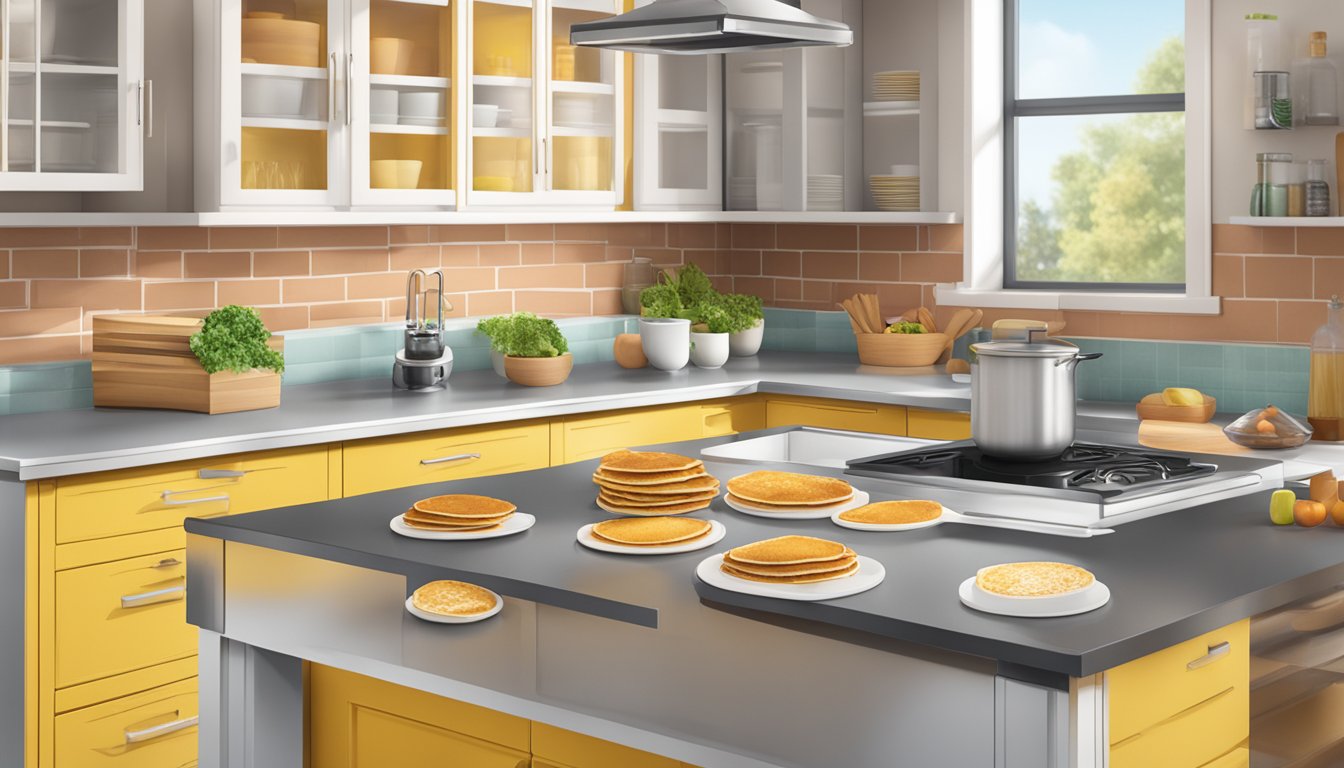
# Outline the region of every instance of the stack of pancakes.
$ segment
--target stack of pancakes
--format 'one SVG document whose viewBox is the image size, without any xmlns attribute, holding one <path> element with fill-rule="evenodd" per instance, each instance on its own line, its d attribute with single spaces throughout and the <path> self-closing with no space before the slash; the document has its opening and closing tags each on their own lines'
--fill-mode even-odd
<svg viewBox="0 0 1344 768">
<path fill-rule="evenodd" d="M 938 502 L 922 500 L 907 500 L 903 501 L 888 501 L 871 503 L 858 508 L 840 513 L 838 518 L 851 522 L 872 525 L 908 525 L 934 521 L 942 516 L 942 506 Z"/>
<path fill-rule="evenodd" d="M 669 453 L 620 450 L 604 456 L 592 479 L 599 487 L 598 504 L 613 513 L 641 516 L 654 516 L 683 514 L 707 508 L 719 492 L 719 482 L 705 471 L 701 460 Z"/>
<path fill-rule="evenodd" d="M 452 617 L 468 617 L 480 615 L 494 609 L 497 604 L 497 598 L 491 591 L 465 582 L 446 580 L 441 580 L 428 583 L 415 590 L 412 596 L 412 604 L 419 610 L 438 615 Z"/>
<path fill-rule="evenodd" d="M 802 508 L 822 508 L 840 505 L 848 502 L 853 498 L 854 490 L 846 481 L 834 478 L 794 473 L 762 470 L 753 472 L 733 478 L 727 484 L 729 499 L 746 506 L 768 510 L 788 510 Z"/>
<path fill-rule="evenodd" d="M 631 517 L 603 521 L 593 526 L 592 533 L 598 540 L 618 545 L 648 547 L 679 545 L 688 544 L 709 536 L 712 526 L 709 521 L 692 518 L 666 517 Z"/>
<path fill-rule="evenodd" d="M 851 576 L 858 571 L 859 565 L 856 553 L 841 543 L 808 536 L 787 535 L 735 548 L 724 554 L 721 571 L 738 578 L 752 581 L 783 584 L 801 584 L 822 582 Z"/>
<path fill-rule="evenodd" d="M 517 508 L 512 503 L 491 497 L 472 495 L 441 495 L 417 501 L 404 514 L 403 519 L 407 526 L 418 529 L 441 532 L 481 532 L 496 529 L 513 515 Z"/>
<path fill-rule="evenodd" d="M 976 585 L 982 590 L 992 594 L 1013 597 L 1036 598 L 1052 597 L 1078 591 L 1092 585 L 1095 581 L 1094 575 L 1089 571 L 1078 566 L 1057 562 L 1020 562 L 989 566 L 979 570 L 976 577 Z"/>
</svg>

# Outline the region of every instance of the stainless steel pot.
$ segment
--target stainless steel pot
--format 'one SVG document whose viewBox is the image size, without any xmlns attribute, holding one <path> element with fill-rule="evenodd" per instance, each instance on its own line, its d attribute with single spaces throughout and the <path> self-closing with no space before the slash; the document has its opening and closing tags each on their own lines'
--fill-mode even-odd
<svg viewBox="0 0 1344 768">
<path fill-rule="evenodd" d="M 1074 442 L 1076 411 L 1076 365 L 1081 361 L 1099 358 L 1101 353 L 1081 354 L 1077 346 L 1032 332 L 1026 341 L 991 341 L 972 345 L 972 400 L 971 407 L 972 439 L 984 454 L 998 458 L 1019 461 L 1040 461 L 1058 457 Z"/>
</svg>

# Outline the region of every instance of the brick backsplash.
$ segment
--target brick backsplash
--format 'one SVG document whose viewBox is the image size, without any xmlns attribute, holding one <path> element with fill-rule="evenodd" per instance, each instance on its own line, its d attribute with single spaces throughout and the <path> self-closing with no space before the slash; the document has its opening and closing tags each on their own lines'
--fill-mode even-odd
<svg viewBox="0 0 1344 768">
<path fill-rule="evenodd" d="M 358 325 L 392 321 L 404 315 L 404 275 L 410 268 L 444 268 L 453 317 L 491 315 L 520 309 L 562 317 L 618 314 L 624 264 L 639 256 L 665 267 L 694 262 L 711 274 L 720 289 L 758 294 L 772 307 L 832 311 L 839 300 L 860 291 L 876 293 L 891 315 L 919 305 L 935 306 L 934 285 L 962 279 L 962 226 L 774 224 L 579 223 L 575 224 L 465 225 L 366 227 L 266 227 L 0 228 L 0 364 L 70 359 L 88 355 L 92 315 L 111 312 L 203 310 L 234 303 L 257 306 L 273 331 Z M 1323 320 L 1329 295 L 1344 292 L 1344 229 L 1279 229 L 1218 225 L 1213 228 L 1215 293 L 1225 298 L 1220 316 L 1159 315 L 1123 312 L 996 310 L 986 312 L 986 322 L 1008 316 L 1066 320 L 1068 336 L 1203 341 L 1304 343 Z M 937 315 L 945 321 L 956 308 L 937 307 Z"/>
</svg>

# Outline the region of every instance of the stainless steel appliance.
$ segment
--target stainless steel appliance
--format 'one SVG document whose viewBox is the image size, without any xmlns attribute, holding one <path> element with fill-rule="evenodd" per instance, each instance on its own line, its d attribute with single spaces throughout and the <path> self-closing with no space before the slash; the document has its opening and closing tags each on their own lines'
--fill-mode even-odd
<svg viewBox="0 0 1344 768">
<path fill-rule="evenodd" d="M 1031 330 L 1023 340 L 997 340 L 972 345 L 971 416 L 972 440 L 987 455 L 1010 460 L 1034 461 L 1058 457 L 1074 442 L 1077 398 L 1075 372 L 1078 362 L 1099 358 L 1101 353 L 1083 354 L 1077 346 L 1065 341 L 1045 337 L 1043 331 Z"/>
<path fill-rule="evenodd" d="M 614 17 L 572 25 L 570 40 L 573 45 L 655 54 L 706 54 L 814 46 L 847 46 L 853 43 L 853 31 L 846 24 L 818 17 L 801 10 L 801 0 L 656 0 L 651 4 Z"/>
<path fill-rule="evenodd" d="M 403 348 L 397 353 L 393 367 L 393 383 L 396 388 L 420 391 L 439 391 L 451 373 L 453 358 L 451 349 L 445 345 L 442 338 L 444 303 L 444 274 L 438 270 L 430 273 L 417 269 L 408 273 L 406 313 Z M 431 293 L 437 308 L 435 321 L 428 318 Z M 425 286 L 432 274 L 437 284 L 429 290 Z"/>
</svg>

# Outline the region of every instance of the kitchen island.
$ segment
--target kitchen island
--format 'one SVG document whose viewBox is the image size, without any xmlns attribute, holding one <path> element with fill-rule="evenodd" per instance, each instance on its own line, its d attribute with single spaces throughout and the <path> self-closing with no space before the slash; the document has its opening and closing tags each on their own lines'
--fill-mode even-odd
<svg viewBox="0 0 1344 768">
<path fill-rule="evenodd" d="M 1109 745 L 1104 671 L 1290 602 L 1325 592 L 1344 580 L 1344 532 L 1273 528 L 1266 521 L 1267 496 L 1259 494 L 1128 523 L 1107 536 L 1070 538 L 952 524 L 898 534 L 859 533 L 818 521 L 772 521 L 733 513 L 720 499 L 699 515 L 724 522 L 728 538 L 700 553 L 641 558 L 592 552 L 574 541 L 578 527 L 609 517 L 593 504 L 592 461 L 522 473 L 396 490 L 226 518 L 188 520 L 188 620 L 201 627 L 202 764 L 226 766 L 297 764 L 303 749 L 302 661 L 346 670 L 706 767 L 936 765 L 1104 765 Z M 820 603 L 780 601 L 718 590 L 695 580 L 694 566 L 709 554 L 791 531 L 833 538 L 884 564 L 887 579 L 871 592 Z M 1084 564 L 1112 589 L 1112 601 L 1097 611 L 1067 618 L 1027 620 L 981 614 L 959 604 L 956 585 L 986 564 L 1039 558 Z M 392 534 L 387 522 L 418 498 L 443 492 L 488 494 L 509 499 L 538 518 L 535 528 L 516 536 L 476 542 L 419 542 Z M 433 626 L 408 615 L 403 603 L 414 587 L 439 577 L 460 579 L 493 589 L 506 598 L 502 614 L 476 626 Z M 794 465 L 706 462 L 707 470 L 722 480 L 755 468 L 799 469 Z M 686 455 L 747 435 L 662 446 Z M 880 479 L 848 478 L 876 500 L 891 498 Z M 815 474 L 839 475 L 839 469 L 807 468 Z"/>
</svg>

